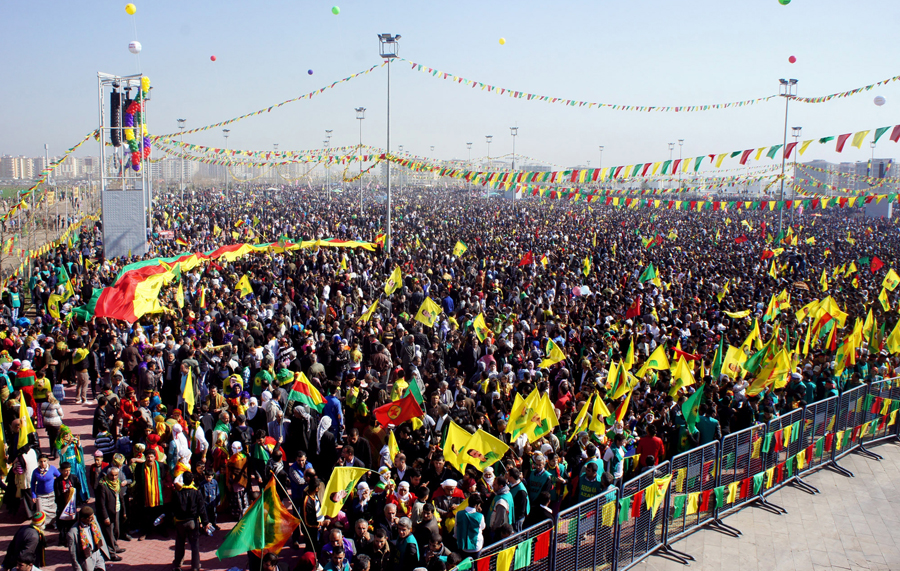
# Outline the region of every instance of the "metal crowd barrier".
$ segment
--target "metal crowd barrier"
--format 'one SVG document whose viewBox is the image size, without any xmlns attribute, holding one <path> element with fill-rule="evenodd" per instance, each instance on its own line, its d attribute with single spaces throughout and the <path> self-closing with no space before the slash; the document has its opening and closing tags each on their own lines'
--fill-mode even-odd
<svg viewBox="0 0 900 571">
<path fill-rule="evenodd" d="M 802 480 L 804 474 L 827 467 L 851 477 L 852 473 L 838 465 L 837 461 L 853 451 L 879 461 L 882 457 L 866 449 L 865 445 L 900 437 L 900 422 L 896 422 L 900 407 L 900 377 L 851 388 L 838 396 L 815 402 L 769 421 L 726 436 L 722 439 L 680 454 L 626 482 L 622 486 L 561 511 L 554 522 L 549 520 L 487 547 L 479 555 L 478 560 L 489 556 L 489 565 L 478 564 L 477 571 L 497 571 L 495 554 L 549 532 L 549 556 L 534 562 L 538 541 L 532 541 L 527 571 L 625 571 L 657 551 L 686 565 L 694 557 L 673 549 L 669 544 L 707 525 L 737 537 L 741 533 L 720 520 L 753 502 L 775 513 L 788 513 L 784 509 L 769 503 L 765 497 L 789 483 L 816 494 L 815 488 Z M 644 504 L 646 490 L 656 479 L 672 475 L 667 494 L 654 517 Z M 631 498 L 631 505 L 641 501 L 637 517 L 621 513 L 623 499 Z M 721 495 L 723 487 L 734 491 L 724 503 L 713 500 L 717 487 Z M 687 498 L 693 494 L 708 498 L 689 509 Z M 525 567 L 512 565 L 507 571 L 517 571 Z M 806 462 L 798 462 L 797 455 L 802 452 Z"/>
<path fill-rule="evenodd" d="M 715 488 L 718 474 L 721 470 L 717 471 L 720 442 L 715 441 L 673 457 L 671 461 L 671 472 L 673 476 L 667 499 L 667 524 L 666 545 L 692 532 L 698 527 L 704 525 L 715 518 L 715 508 L 710 508 L 708 501 L 705 510 L 701 510 L 699 504 L 696 513 L 688 514 L 687 500 L 692 494 L 709 492 Z M 680 509 L 676 510 L 676 498 L 687 497 L 677 500 Z"/>
<path fill-rule="evenodd" d="M 552 531 L 555 523 L 551 520 L 546 520 L 504 539 L 489 545 L 480 552 L 479 558 L 495 555 L 511 547 L 516 546 L 549 531 L 551 535 L 550 540 L 550 554 L 554 552 Z M 528 558 L 528 571 L 550 571 L 550 565 L 551 557 L 545 557 L 535 562 L 535 551 L 538 543 L 532 541 Z M 496 564 L 496 558 L 491 558 L 489 571 L 497 571 Z M 480 567 L 478 571 L 486 571 Z"/>
<path fill-rule="evenodd" d="M 621 497 L 618 489 L 597 496 L 560 512 L 557 519 L 555 548 L 554 571 L 613 570 L 616 559 L 615 546 L 615 534 L 618 528 L 618 501 Z M 612 518 L 612 526 L 604 525 L 604 514 L 607 519 Z"/>
<path fill-rule="evenodd" d="M 642 508 L 638 517 L 630 517 L 622 524 L 618 525 L 618 532 L 615 536 L 616 540 L 616 569 L 625 570 L 637 563 L 651 553 L 661 548 L 669 549 L 664 543 L 665 535 L 665 510 L 661 506 L 654 518 L 649 510 Z M 622 486 L 622 498 L 632 497 L 632 506 L 636 502 L 644 502 L 644 490 L 653 483 L 655 478 L 661 478 L 670 474 L 670 462 L 666 461 L 659 464 L 655 470 L 649 470 L 626 482 Z M 688 562 L 682 559 L 685 564 Z"/>
</svg>

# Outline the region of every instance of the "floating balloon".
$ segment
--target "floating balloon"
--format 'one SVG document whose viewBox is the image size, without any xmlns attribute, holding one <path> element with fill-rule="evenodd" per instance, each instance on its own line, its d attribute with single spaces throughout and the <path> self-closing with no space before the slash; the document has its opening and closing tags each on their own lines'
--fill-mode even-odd
<svg viewBox="0 0 900 571">
<path fill-rule="evenodd" d="M 499 44 L 501 45 L 505 45 L 506 41 L 504 37 L 503 39 L 502 36 L 499 40 Z"/>
<path fill-rule="evenodd" d="M 340 8 L 337 6 L 333 6 L 331 10 L 334 15 L 338 15 L 340 12 Z"/>
<path fill-rule="evenodd" d="M 877 96 L 874 98 L 874 102 L 876 106 L 882 106 L 886 103 L 886 99 L 882 96 Z"/>
<path fill-rule="evenodd" d="M 215 57 L 217 56 L 214 55 L 210 56 L 210 60 L 214 62 L 215 62 L 217 58 Z"/>
<path fill-rule="evenodd" d="M 134 15 L 136 12 L 136 8 L 135 4 L 131 3 L 127 3 L 125 7 L 126 13 L 129 15 Z"/>
<path fill-rule="evenodd" d="M 790 63 L 796 63 L 797 59 L 797 58 L 793 55 L 788 58 Z"/>
<path fill-rule="evenodd" d="M 307 71 L 308 75 L 313 75 L 313 71 L 314 70 L 310 69 Z"/>
<path fill-rule="evenodd" d="M 791 1 L 792 0 L 778 0 L 780 4 L 784 6 L 788 5 Z"/>
<path fill-rule="evenodd" d="M 142 51 L 142 46 L 140 42 L 136 41 L 133 41 L 128 44 L 128 48 L 131 53 L 134 54 L 138 54 Z"/>
</svg>

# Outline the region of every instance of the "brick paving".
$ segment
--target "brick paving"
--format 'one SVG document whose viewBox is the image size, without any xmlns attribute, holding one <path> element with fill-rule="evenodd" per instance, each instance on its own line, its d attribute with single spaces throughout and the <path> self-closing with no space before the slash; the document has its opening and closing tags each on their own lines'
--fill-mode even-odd
<svg viewBox="0 0 900 571">
<path fill-rule="evenodd" d="M 742 571 L 765 570 L 821 571 L 832 570 L 900 570 L 900 446 L 895 441 L 871 448 L 884 460 L 877 461 L 853 453 L 838 462 L 854 473 L 853 479 L 825 469 L 803 478 L 822 492 L 813 496 L 791 485 L 770 495 L 770 501 L 786 509 L 788 514 L 779 516 L 754 506 L 748 507 L 725 519 L 725 523 L 742 531 L 742 537 L 734 538 L 711 529 L 703 529 L 675 543 L 671 547 L 696 557 L 689 568 L 705 571 L 738 569 Z M 635 567 L 639 571 L 669 571 L 686 569 L 681 564 L 653 555 Z"/>
</svg>

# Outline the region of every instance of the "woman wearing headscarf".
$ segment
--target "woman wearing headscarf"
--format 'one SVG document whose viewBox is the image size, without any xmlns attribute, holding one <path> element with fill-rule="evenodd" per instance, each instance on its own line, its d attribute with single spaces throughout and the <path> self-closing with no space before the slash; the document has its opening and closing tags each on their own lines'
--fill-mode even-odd
<svg viewBox="0 0 900 571">
<path fill-rule="evenodd" d="M 320 419 L 316 434 L 316 454 L 313 463 L 320 471 L 320 479 L 327 482 L 337 462 L 338 454 L 335 436 L 331 430 L 332 422 L 331 417 L 325 416 Z"/>
<path fill-rule="evenodd" d="M 77 489 L 79 505 L 85 502 L 91 497 L 89 487 L 83 456 L 83 449 L 80 444 L 78 437 L 73 435 L 70 429 L 65 425 L 61 425 L 59 431 L 59 437 L 56 443 L 56 447 L 59 452 L 60 462 L 70 462 L 72 473 L 77 479 L 79 484 Z"/>
<path fill-rule="evenodd" d="M 226 465 L 226 477 L 227 491 L 230 496 L 232 512 L 235 517 L 240 518 L 249 506 L 248 498 L 246 489 L 248 485 L 248 457 L 243 452 L 243 446 L 239 441 L 232 443 L 232 454 Z"/>
<path fill-rule="evenodd" d="M 266 417 L 261 408 L 256 397 L 251 397 L 249 400 L 249 405 L 246 413 L 247 421 L 247 425 L 255 432 L 266 428 Z"/>
</svg>

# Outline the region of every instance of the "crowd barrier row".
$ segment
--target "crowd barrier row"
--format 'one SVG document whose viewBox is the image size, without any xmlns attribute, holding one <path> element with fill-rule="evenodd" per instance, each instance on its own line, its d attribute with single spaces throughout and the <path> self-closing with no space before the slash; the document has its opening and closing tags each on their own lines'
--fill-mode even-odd
<svg viewBox="0 0 900 571">
<path fill-rule="evenodd" d="M 561 511 L 553 522 L 548 520 L 485 548 L 476 559 L 466 559 L 454 571 L 551 571 L 626 571 L 654 552 L 664 552 L 668 557 L 686 564 L 694 558 L 673 548 L 670 544 L 706 525 L 738 538 L 742 532 L 724 523 L 721 519 L 753 503 L 776 514 L 788 512 L 766 498 L 785 485 L 794 485 L 814 495 L 819 490 L 804 481 L 802 476 L 826 466 L 851 478 L 853 474 L 838 463 L 841 458 L 854 452 L 879 461 L 882 457 L 867 448 L 870 444 L 899 437 L 897 418 L 900 401 L 900 376 L 863 385 L 825 399 L 678 455 L 625 482 L 618 488 Z"/>
</svg>

